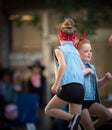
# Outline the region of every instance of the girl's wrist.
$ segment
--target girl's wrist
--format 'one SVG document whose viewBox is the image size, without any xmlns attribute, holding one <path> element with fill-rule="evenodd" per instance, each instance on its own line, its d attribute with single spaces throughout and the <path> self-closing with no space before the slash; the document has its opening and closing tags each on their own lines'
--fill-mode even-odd
<svg viewBox="0 0 112 130">
<path fill-rule="evenodd" d="M 104 80 L 107 81 L 109 79 L 105 76 L 104 75 Z"/>
</svg>

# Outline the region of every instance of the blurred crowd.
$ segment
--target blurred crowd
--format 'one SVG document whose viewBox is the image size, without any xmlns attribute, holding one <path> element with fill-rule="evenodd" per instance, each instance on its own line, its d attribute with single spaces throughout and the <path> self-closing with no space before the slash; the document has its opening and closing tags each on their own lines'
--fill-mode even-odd
<svg viewBox="0 0 112 130">
<path fill-rule="evenodd" d="M 43 130 L 47 128 L 47 129 L 52 130 L 58 130 L 67 129 L 67 122 L 63 121 L 63 120 L 51 118 L 49 119 L 45 116 L 44 109 L 44 108 L 47 103 L 47 88 L 48 84 L 47 82 L 47 78 L 44 74 L 45 66 L 42 65 L 40 61 L 36 60 L 29 66 L 27 66 L 24 70 L 22 69 L 16 69 L 6 68 L 0 67 L 0 130 L 14 130 L 14 128 L 17 130 L 17 128 L 23 130 Z M 39 100 L 37 100 L 38 104 L 38 105 L 37 109 L 35 113 L 39 122 L 36 123 L 32 121 L 32 123 L 20 124 L 19 120 L 18 102 L 18 100 L 22 103 L 19 103 L 20 104 L 24 103 L 24 99 L 19 99 L 18 98 L 20 94 L 24 95 L 33 94 L 33 95 L 37 94 L 39 96 Z M 33 119 L 34 118 L 29 116 L 35 116 L 30 114 L 29 113 L 28 118 L 32 118 Z M 29 106 L 29 108 L 32 107 L 34 106 Z M 25 125 L 23 126 L 21 128 L 21 125 Z M 51 92 L 51 96 L 53 96 L 52 94 Z M 33 103 L 36 101 L 32 101 Z M 22 105 L 20 109 L 23 107 Z M 67 108 L 63 108 L 61 109 L 65 109 Z M 27 108 L 26 107 L 27 110 L 26 111 L 29 109 Z"/>
<path fill-rule="evenodd" d="M 9 126 L 8 128 L 6 126 L 6 122 L 10 122 L 10 121 L 14 122 L 18 117 L 18 107 L 17 100 L 18 94 L 38 94 L 39 96 L 39 108 L 42 112 L 44 109 L 44 107 L 46 103 L 45 97 L 46 98 L 47 79 L 44 75 L 43 72 L 45 69 L 45 67 L 39 62 L 41 61 L 34 61 L 31 65 L 26 68 L 26 70 L 13 70 L 9 68 L 5 68 L 1 67 L 0 70 L 0 130 L 6 129 L 6 128 L 9 130 Z"/>
</svg>

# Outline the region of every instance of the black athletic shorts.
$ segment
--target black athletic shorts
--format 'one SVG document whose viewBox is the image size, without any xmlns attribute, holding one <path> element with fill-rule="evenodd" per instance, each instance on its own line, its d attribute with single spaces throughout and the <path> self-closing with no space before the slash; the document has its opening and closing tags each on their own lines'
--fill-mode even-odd
<svg viewBox="0 0 112 130">
<path fill-rule="evenodd" d="M 83 85 L 82 85 L 78 83 L 69 83 L 71 84 L 67 84 L 61 87 L 60 88 L 60 89 L 57 94 L 57 96 L 63 100 L 64 100 L 70 103 L 82 104 L 83 103 L 84 95 L 84 90 Z"/>
</svg>

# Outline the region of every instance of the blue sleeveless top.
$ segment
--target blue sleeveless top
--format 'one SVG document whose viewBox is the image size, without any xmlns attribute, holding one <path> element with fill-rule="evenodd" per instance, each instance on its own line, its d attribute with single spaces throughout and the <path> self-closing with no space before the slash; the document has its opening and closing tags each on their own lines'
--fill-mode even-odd
<svg viewBox="0 0 112 130">
<path fill-rule="evenodd" d="M 99 97 L 98 94 L 98 89 L 97 91 L 98 87 L 97 82 L 97 77 L 96 70 L 94 66 L 95 65 L 90 64 L 89 62 L 83 61 L 84 64 L 86 68 L 90 68 L 94 71 L 94 75 L 89 74 L 85 75 L 84 80 L 84 87 L 85 93 L 84 100 L 95 100 Z"/>
<path fill-rule="evenodd" d="M 57 47 L 62 51 L 62 52 L 64 56 L 66 65 L 66 69 L 61 80 L 60 86 L 61 86 L 71 83 L 79 83 L 83 85 L 84 83 L 84 75 L 82 69 L 82 65 L 79 53 L 75 47 L 74 46 L 72 42 L 73 41 L 66 41 L 60 46 Z M 56 67 L 57 69 L 59 65 L 56 59 L 55 58 Z"/>
</svg>

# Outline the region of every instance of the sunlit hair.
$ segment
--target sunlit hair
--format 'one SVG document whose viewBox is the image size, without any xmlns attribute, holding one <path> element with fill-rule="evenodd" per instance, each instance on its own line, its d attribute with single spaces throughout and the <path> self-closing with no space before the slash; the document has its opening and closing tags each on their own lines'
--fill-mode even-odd
<svg viewBox="0 0 112 130">
<path fill-rule="evenodd" d="M 61 24 L 58 36 L 59 36 L 60 39 L 65 40 L 74 40 L 76 37 L 76 31 L 78 30 L 76 30 L 74 21 L 71 19 L 67 18 L 67 20 L 66 18 L 62 24 Z"/>
<path fill-rule="evenodd" d="M 83 47 L 81 46 L 85 44 L 90 44 L 90 40 L 86 39 L 85 39 L 81 41 L 80 41 L 77 47 L 78 51 L 79 50 Z"/>
</svg>

